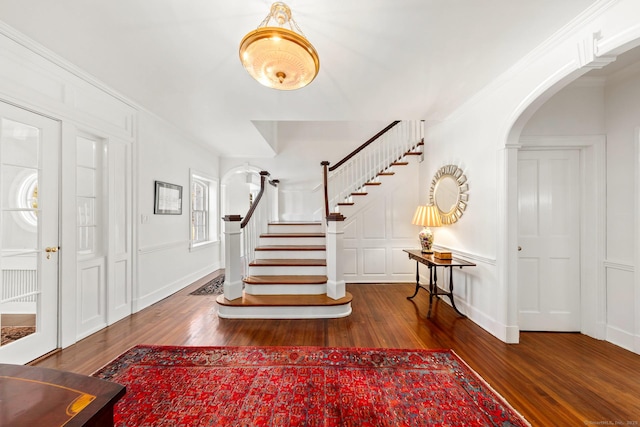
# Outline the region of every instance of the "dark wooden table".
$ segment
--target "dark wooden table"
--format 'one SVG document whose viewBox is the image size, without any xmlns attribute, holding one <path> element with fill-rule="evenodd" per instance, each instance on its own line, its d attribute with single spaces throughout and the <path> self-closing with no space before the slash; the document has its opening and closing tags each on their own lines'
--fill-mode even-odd
<svg viewBox="0 0 640 427">
<path fill-rule="evenodd" d="M 423 253 L 419 250 L 413 250 L 405 249 L 404 252 L 408 253 L 409 258 L 416 261 L 416 286 L 414 294 L 406 299 L 413 299 L 421 288 L 429 292 L 429 307 L 427 317 L 428 319 L 431 314 L 433 299 L 441 296 L 445 296 L 449 297 L 452 306 L 457 313 L 464 317 L 467 317 L 457 309 L 453 296 L 453 276 L 452 271 L 453 267 L 457 267 L 461 268 L 471 266 L 475 266 L 476 264 L 460 259 L 455 258 L 448 260 L 435 258 L 433 254 L 427 254 Z M 437 282 L 437 267 L 449 268 L 449 287 L 448 291 L 438 287 Z M 429 270 L 429 287 L 426 288 L 420 284 L 419 267 L 420 264 L 426 265 Z"/>
<path fill-rule="evenodd" d="M 0 364 L 0 427 L 44 427 L 63 426 L 67 427 L 88 426 L 96 427 L 113 426 L 113 406 L 125 393 L 125 386 L 92 377 L 51 369 L 20 365 Z"/>
</svg>

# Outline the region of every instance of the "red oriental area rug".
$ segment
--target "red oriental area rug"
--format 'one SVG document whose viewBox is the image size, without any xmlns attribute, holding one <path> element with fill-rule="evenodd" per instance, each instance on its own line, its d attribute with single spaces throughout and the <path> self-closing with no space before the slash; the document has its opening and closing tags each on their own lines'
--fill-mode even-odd
<svg viewBox="0 0 640 427">
<path fill-rule="evenodd" d="M 457 355 L 452 350 L 411 350 L 299 347 L 189 347 L 135 346 L 97 372 L 93 376 L 126 385 L 126 396 L 115 406 L 115 426 L 324 426 L 528 426 L 527 421 L 520 415 Z"/>
</svg>

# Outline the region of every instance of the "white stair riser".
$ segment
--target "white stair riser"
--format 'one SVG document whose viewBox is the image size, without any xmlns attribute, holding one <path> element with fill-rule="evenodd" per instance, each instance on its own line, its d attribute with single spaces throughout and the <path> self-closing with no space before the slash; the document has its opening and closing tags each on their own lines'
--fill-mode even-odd
<svg viewBox="0 0 640 427">
<path fill-rule="evenodd" d="M 322 295 L 327 293 L 326 284 L 321 284 L 311 285 L 307 284 L 303 285 L 279 284 L 267 285 L 254 285 L 245 283 L 245 288 L 244 290 L 246 294 L 255 295 Z"/>
<path fill-rule="evenodd" d="M 326 251 L 322 250 L 317 251 L 313 250 L 304 251 L 282 250 L 261 250 L 255 252 L 256 258 L 265 259 L 326 259 Z"/>
<path fill-rule="evenodd" d="M 280 245 L 310 246 L 319 245 L 325 245 L 326 240 L 325 237 L 260 237 L 259 242 L 259 246 Z"/>
<path fill-rule="evenodd" d="M 256 307 L 238 307 L 217 305 L 219 309 L 218 313 L 219 317 L 224 318 L 264 319 L 301 319 L 324 318 L 337 318 L 346 317 L 351 314 L 351 303 L 334 306 L 299 306 L 293 307 L 289 306 L 271 307 L 266 307 L 262 306 Z"/>
<path fill-rule="evenodd" d="M 249 266 L 249 275 L 255 276 L 262 275 L 326 275 L 326 266 Z"/>
<path fill-rule="evenodd" d="M 271 233 L 322 233 L 324 232 L 322 224 L 312 224 L 314 225 L 307 224 L 303 225 L 283 224 L 270 224 L 268 227 L 268 232 Z"/>
</svg>

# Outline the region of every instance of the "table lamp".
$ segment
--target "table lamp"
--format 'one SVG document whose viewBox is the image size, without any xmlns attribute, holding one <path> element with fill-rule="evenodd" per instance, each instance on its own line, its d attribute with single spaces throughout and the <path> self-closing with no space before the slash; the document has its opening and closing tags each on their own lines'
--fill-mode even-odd
<svg viewBox="0 0 640 427">
<path fill-rule="evenodd" d="M 423 227 L 418 236 L 421 244 L 421 249 L 422 253 L 433 254 L 432 245 L 433 247 L 433 234 L 429 227 L 437 227 L 442 225 L 440 215 L 437 209 L 434 205 L 422 205 L 417 208 L 411 224 L 424 226 Z"/>
</svg>

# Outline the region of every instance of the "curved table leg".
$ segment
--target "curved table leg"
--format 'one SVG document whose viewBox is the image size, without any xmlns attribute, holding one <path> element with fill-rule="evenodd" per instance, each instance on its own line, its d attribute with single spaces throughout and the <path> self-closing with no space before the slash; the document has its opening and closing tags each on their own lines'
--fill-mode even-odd
<svg viewBox="0 0 640 427">
<path fill-rule="evenodd" d="M 419 283 L 419 278 L 420 280 L 419 273 L 419 262 L 416 262 L 416 286 L 415 291 L 413 295 L 409 297 L 407 297 L 408 300 L 412 299 L 416 296 L 418 292 L 421 287 Z"/>
<path fill-rule="evenodd" d="M 449 276 L 449 290 L 448 295 L 451 302 L 452 308 L 460 315 L 464 317 L 467 317 L 463 313 L 459 311 L 455 304 L 453 294 L 453 272 L 452 268 L 454 267 L 449 267 L 450 271 Z"/>
</svg>

